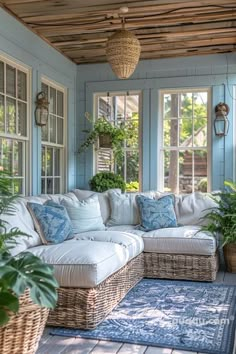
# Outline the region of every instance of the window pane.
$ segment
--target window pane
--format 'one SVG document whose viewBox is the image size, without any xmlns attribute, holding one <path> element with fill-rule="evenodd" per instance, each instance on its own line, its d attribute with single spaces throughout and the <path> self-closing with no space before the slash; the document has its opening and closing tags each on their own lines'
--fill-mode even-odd
<svg viewBox="0 0 236 354">
<path fill-rule="evenodd" d="M 203 118 L 197 118 L 199 119 L 194 119 L 194 142 L 193 142 L 195 147 L 202 147 L 207 146 L 207 119 Z"/>
<path fill-rule="evenodd" d="M 41 175 L 44 176 L 46 175 L 46 149 L 43 145 L 42 147 L 41 154 Z"/>
<path fill-rule="evenodd" d="M 50 142 L 55 143 L 56 143 L 56 117 L 51 115 L 50 116 Z"/>
<path fill-rule="evenodd" d="M 116 116 L 117 120 L 124 120 L 125 118 L 124 106 L 125 96 L 115 96 L 116 108 L 116 113 L 117 111 Z"/>
<path fill-rule="evenodd" d="M 164 119 L 169 119 L 171 116 L 171 95 L 169 94 L 164 94 Z"/>
<path fill-rule="evenodd" d="M 206 118 L 207 116 L 207 96 L 208 96 L 207 92 L 200 92 L 196 93 L 193 93 L 193 115 L 198 118 L 201 117 Z"/>
<path fill-rule="evenodd" d="M 50 113 L 56 114 L 56 90 L 54 88 L 50 87 L 50 106 L 49 104 Z"/>
<path fill-rule="evenodd" d="M 5 132 L 5 112 L 4 97 L 3 95 L 0 95 L 0 132 Z"/>
<path fill-rule="evenodd" d="M 51 148 L 47 148 L 46 157 L 46 162 L 47 172 L 47 176 L 53 176 L 53 149 Z"/>
<path fill-rule="evenodd" d="M 207 192 L 207 151 L 205 150 L 197 150 L 195 151 L 194 152 L 194 183 L 195 189 L 200 191 L 203 192 Z"/>
<path fill-rule="evenodd" d="M 27 107 L 26 103 L 25 103 L 18 101 L 18 134 L 22 136 L 27 136 Z"/>
<path fill-rule="evenodd" d="M 170 134 L 171 128 L 170 130 L 171 124 L 171 120 L 164 120 L 163 123 L 163 131 L 164 137 L 163 142 L 164 146 L 166 146 L 170 147 L 171 145 L 171 141 L 170 137 L 171 138 Z"/>
<path fill-rule="evenodd" d="M 180 119 L 179 122 L 179 145 L 182 146 L 193 146 L 192 130 L 193 128 L 192 124 L 192 119 Z"/>
<path fill-rule="evenodd" d="M 16 134 L 16 102 L 15 100 L 10 98 L 6 98 L 6 117 L 7 133 Z"/>
<path fill-rule="evenodd" d="M 4 93 L 4 63 L 0 61 L 0 92 Z"/>
<path fill-rule="evenodd" d="M 27 78 L 26 73 L 22 72 L 23 71 L 18 70 L 18 98 L 22 100 L 26 101 L 27 93 Z"/>
<path fill-rule="evenodd" d="M 22 142 L 19 142 L 15 141 L 13 147 L 14 145 L 13 167 L 13 175 L 16 176 L 23 176 L 23 146 Z"/>
<path fill-rule="evenodd" d="M 46 181 L 46 189 L 48 194 L 53 194 L 53 178 L 47 178 Z"/>
<path fill-rule="evenodd" d="M 171 119 L 169 124 L 170 124 L 169 130 L 167 130 L 167 136 L 169 132 L 169 146 L 175 147 L 173 146 L 178 146 L 178 120 L 174 119 Z"/>
<path fill-rule="evenodd" d="M 59 144 L 63 144 L 63 119 L 58 117 L 57 120 L 57 143 Z"/>
<path fill-rule="evenodd" d="M 193 166 L 194 152 L 190 150 L 187 150 L 181 153 L 182 170 L 181 168 L 180 172 L 180 193 L 192 193 L 194 187 L 192 181 L 194 174 Z"/>
<path fill-rule="evenodd" d="M 61 116 L 62 118 L 64 115 L 64 107 L 63 109 L 64 103 L 63 101 L 64 95 L 62 92 L 58 91 L 57 92 L 57 115 Z"/>
<path fill-rule="evenodd" d="M 42 178 L 41 181 L 41 192 L 42 194 L 46 194 L 46 193 L 45 178 Z"/>
<path fill-rule="evenodd" d="M 1 139 L 0 137 L 0 153 L 1 159 L 0 157 L 1 164 L 0 162 L 1 168 L 2 168 L 12 174 L 13 169 L 12 164 L 13 158 L 12 160 L 13 150 L 13 145 L 12 140 L 8 139 Z"/>
<path fill-rule="evenodd" d="M 23 179 L 17 179 L 19 178 L 13 180 L 13 190 L 14 192 L 12 193 L 17 194 L 23 194 Z"/>
<path fill-rule="evenodd" d="M 137 149 L 139 145 L 139 121 L 137 120 L 131 120 L 131 121 L 126 123 L 127 128 L 130 129 L 131 129 L 132 135 L 129 140 L 128 138 L 126 142 L 126 147 L 131 147 L 129 148 Z"/>
<path fill-rule="evenodd" d="M 184 93 L 180 95 L 181 99 L 180 116 L 183 118 L 192 118 L 193 116 L 193 97 L 192 93 Z"/>
<path fill-rule="evenodd" d="M 16 97 L 16 69 L 11 66 L 7 65 L 6 66 L 6 93 L 11 96 Z"/>
<path fill-rule="evenodd" d="M 165 151 L 164 154 L 164 190 L 167 191 L 172 191 L 173 193 L 177 193 L 178 191 L 178 152 L 176 151 Z"/>
<path fill-rule="evenodd" d="M 134 118 L 136 115 L 136 118 L 138 118 L 139 108 L 139 96 L 137 95 L 129 95 L 131 96 L 126 96 L 126 120 Z"/>
<path fill-rule="evenodd" d="M 46 141 L 45 142 L 49 141 L 48 136 L 48 123 L 44 126 L 42 126 L 41 133 L 41 137 L 42 141 Z"/>
<path fill-rule="evenodd" d="M 139 180 L 139 152 L 137 151 L 133 151 L 131 152 L 127 152 L 126 155 L 126 182 L 130 183 L 131 182 L 138 182 Z"/>
<path fill-rule="evenodd" d="M 60 193 L 60 178 L 54 178 L 54 193 L 58 193 L 56 194 Z"/>
<path fill-rule="evenodd" d="M 54 170 L 55 168 L 54 175 L 56 176 L 60 176 L 61 173 L 60 168 L 60 149 L 54 149 L 54 162 L 55 166 Z"/>
</svg>

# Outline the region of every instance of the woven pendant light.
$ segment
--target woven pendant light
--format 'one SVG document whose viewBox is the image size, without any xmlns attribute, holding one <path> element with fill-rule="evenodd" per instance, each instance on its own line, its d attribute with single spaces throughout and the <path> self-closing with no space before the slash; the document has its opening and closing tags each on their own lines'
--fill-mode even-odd
<svg viewBox="0 0 236 354">
<path fill-rule="evenodd" d="M 124 27 L 124 19 L 122 25 L 122 29 L 118 31 L 109 38 L 107 42 L 106 53 L 107 59 L 110 64 L 113 71 L 119 79 L 125 79 L 130 77 L 134 71 L 138 63 L 140 55 L 141 48 L 139 40 L 135 36 L 135 35 L 128 31 Z"/>
</svg>

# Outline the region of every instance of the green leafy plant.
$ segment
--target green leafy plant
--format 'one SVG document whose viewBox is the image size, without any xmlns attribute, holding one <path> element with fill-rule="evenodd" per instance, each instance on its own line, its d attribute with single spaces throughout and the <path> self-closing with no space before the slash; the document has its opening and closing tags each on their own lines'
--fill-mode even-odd
<svg viewBox="0 0 236 354">
<path fill-rule="evenodd" d="M 209 213 L 208 213 L 203 217 L 208 222 L 206 226 L 202 226 L 201 230 L 207 231 L 215 235 L 218 233 L 222 235 L 222 246 L 232 243 L 236 243 L 236 183 L 229 181 L 224 181 L 225 190 L 212 197 L 217 204 L 216 207 L 210 209 Z"/>
<path fill-rule="evenodd" d="M 131 181 L 130 183 L 126 183 L 126 191 L 129 192 L 135 192 L 139 191 L 139 182 L 137 181 Z"/>
<path fill-rule="evenodd" d="M 89 183 L 92 191 L 101 192 L 103 192 L 109 189 L 115 188 L 119 188 L 123 191 L 125 191 L 126 184 L 125 184 L 124 180 L 120 175 L 110 172 L 101 172 L 99 173 L 98 173 L 91 179 Z"/>
<path fill-rule="evenodd" d="M 29 252 L 20 253 L 18 256 L 12 256 L 10 252 L 13 242 L 17 244 L 17 237 L 22 236 L 31 237 L 17 228 L 8 229 L 8 223 L 3 218 L 3 214 L 12 214 L 15 210 L 15 203 L 17 196 L 11 194 L 11 185 L 12 181 L 7 173 L 0 171 L 0 257 L 0 326 L 7 324 L 12 313 L 17 313 L 19 310 L 19 297 L 29 288 L 31 300 L 40 306 L 50 308 L 54 308 L 57 301 L 57 294 L 56 290 L 58 284 L 53 274 L 53 268 L 49 265 L 44 264 L 40 259 Z"/>
<path fill-rule="evenodd" d="M 85 141 L 81 145 L 78 150 L 79 154 L 87 150 L 93 144 L 97 143 L 100 135 L 108 134 L 111 139 L 111 147 L 113 151 L 114 157 L 117 163 L 120 163 L 123 157 L 124 141 L 132 138 L 135 133 L 134 129 L 132 129 L 132 122 L 126 125 L 115 126 L 104 117 L 100 117 L 94 121 L 91 118 L 88 112 L 86 112 L 85 115 L 89 122 L 93 124 L 92 130 L 84 130 L 88 135 Z"/>
</svg>

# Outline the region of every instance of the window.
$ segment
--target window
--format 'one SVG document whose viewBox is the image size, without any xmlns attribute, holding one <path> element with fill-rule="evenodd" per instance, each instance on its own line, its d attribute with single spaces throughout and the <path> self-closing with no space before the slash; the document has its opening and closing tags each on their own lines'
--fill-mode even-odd
<svg viewBox="0 0 236 354">
<path fill-rule="evenodd" d="M 42 85 L 42 90 L 46 95 L 50 103 L 49 106 L 49 117 L 48 124 L 42 128 L 42 146 L 41 169 L 41 193 L 52 194 L 64 192 L 65 180 L 65 136 L 66 122 L 65 115 L 66 109 L 65 98 L 65 89 L 55 85 L 46 80 L 43 80 Z"/>
<path fill-rule="evenodd" d="M 163 126 L 162 133 L 162 144 L 160 154 L 162 165 L 162 190 L 169 191 L 176 193 L 190 193 L 194 191 L 207 191 L 208 176 L 209 174 L 207 160 L 208 162 L 208 146 L 211 146 L 208 142 L 208 101 L 209 91 L 200 89 L 198 90 L 183 90 L 162 92 L 161 96 L 162 106 L 162 120 Z"/>
<path fill-rule="evenodd" d="M 8 171 L 12 177 L 12 189 L 13 193 L 26 195 L 26 183 L 27 173 L 26 164 L 29 139 L 29 70 L 7 59 L 0 57 L 0 169 L 3 170 Z"/>
<path fill-rule="evenodd" d="M 118 94 L 112 93 L 104 95 L 96 95 L 96 118 L 103 116 L 116 126 L 124 125 L 128 126 L 132 126 L 133 134 L 132 138 L 124 142 L 123 155 L 122 161 L 114 161 L 112 149 L 108 148 L 98 148 L 96 151 L 96 172 L 107 171 L 111 171 L 120 174 L 124 179 L 127 185 L 127 190 L 132 191 L 139 189 L 139 113 L 140 93 L 120 93 Z"/>
</svg>

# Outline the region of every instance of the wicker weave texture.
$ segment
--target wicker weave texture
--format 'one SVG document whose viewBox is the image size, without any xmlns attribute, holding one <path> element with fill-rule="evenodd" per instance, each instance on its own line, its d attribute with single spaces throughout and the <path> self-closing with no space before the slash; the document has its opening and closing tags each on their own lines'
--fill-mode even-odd
<svg viewBox="0 0 236 354">
<path fill-rule="evenodd" d="M 228 273 L 229 272 L 236 273 L 236 244 L 226 244 L 223 248 L 225 261 Z"/>
<path fill-rule="evenodd" d="M 76 288 L 59 288 L 58 294 L 59 296 L 58 303 L 56 309 L 50 312 L 48 320 L 48 325 L 57 326 L 62 326 L 74 328 L 92 329 L 96 327 L 112 310 L 135 284 L 136 285 L 143 277 L 144 264 L 143 263 L 143 252 L 121 269 L 112 275 L 96 287 L 88 289 Z"/>
<path fill-rule="evenodd" d="M 144 252 L 144 276 L 150 278 L 182 279 L 200 281 L 214 281 L 216 278 L 216 276 L 219 265 L 218 253 L 212 256 L 187 255 L 179 254 L 164 254 L 152 253 Z"/>
<path fill-rule="evenodd" d="M 107 59 L 117 77 L 121 79 L 125 79 L 132 75 L 138 63 L 141 49 L 139 40 L 130 32 L 123 29 L 118 31 L 112 36 L 111 36 L 107 42 L 106 53 Z"/>
<path fill-rule="evenodd" d="M 20 309 L 18 315 L 13 315 L 7 325 L 3 327 L 0 327 L 0 354 L 34 354 L 37 350 L 39 341 L 44 329 L 47 319 L 49 311 L 48 309 L 39 307 L 31 302 L 28 291 L 20 298 Z"/>
</svg>

